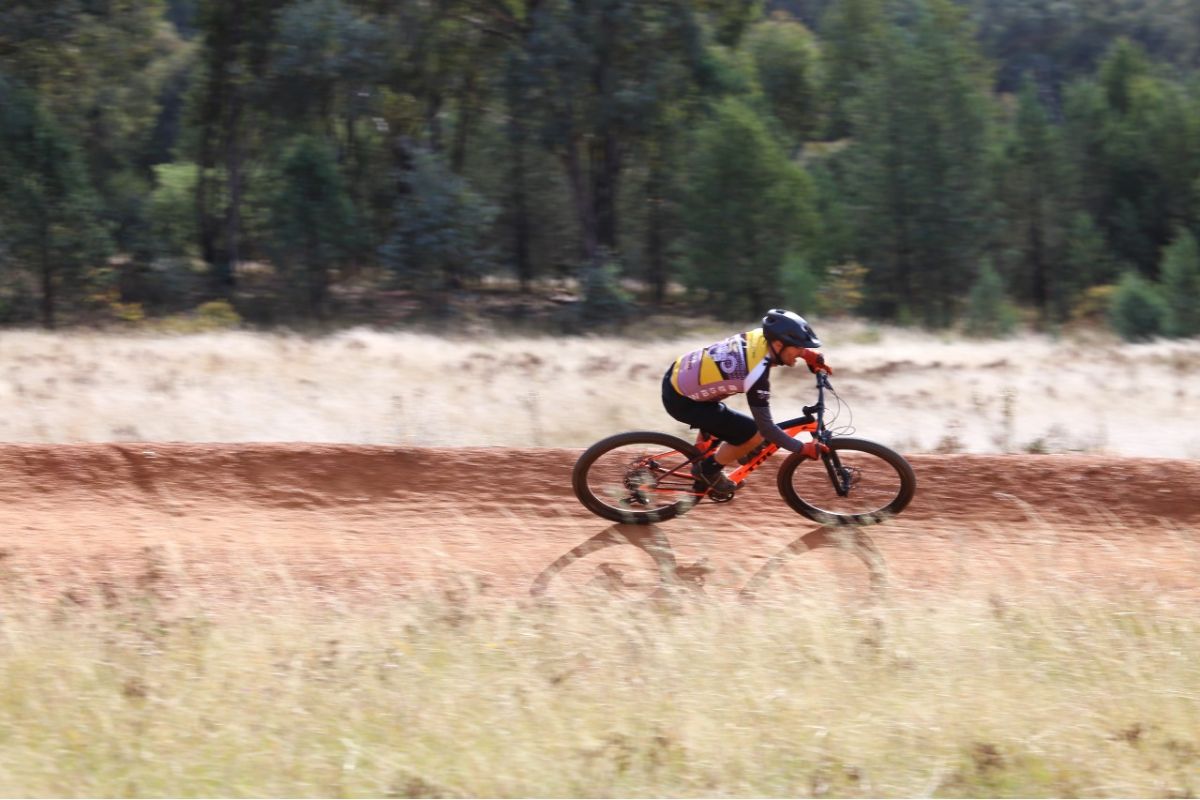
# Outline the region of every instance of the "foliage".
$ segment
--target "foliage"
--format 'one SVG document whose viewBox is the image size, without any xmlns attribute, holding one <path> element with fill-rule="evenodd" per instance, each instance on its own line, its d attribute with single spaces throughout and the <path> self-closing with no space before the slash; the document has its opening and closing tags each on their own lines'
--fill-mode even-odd
<svg viewBox="0 0 1200 800">
<path fill-rule="evenodd" d="M 1067 210 L 1070 206 L 1070 180 L 1061 132 L 1053 125 L 1033 83 L 1029 81 L 1022 86 L 1016 111 L 1008 129 L 999 168 L 1000 177 L 997 193 L 1001 221 L 1007 227 L 1003 239 L 1008 245 L 1004 253 L 1004 270 L 1020 298 L 1033 304 L 1043 319 L 1060 320 L 1066 315 L 1073 283 L 1068 272 L 1058 268 L 1065 258 L 1068 245 Z M 968 328 L 978 319 L 973 310 L 968 312 Z"/>
<path fill-rule="evenodd" d="M 852 121 L 854 110 L 862 101 L 868 79 L 875 74 L 886 54 L 886 20 L 884 11 L 886 0 L 840 0 L 830 5 L 821 22 L 820 33 L 827 49 L 823 55 L 826 77 L 824 86 L 825 102 L 829 112 L 828 137 L 841 138 L 851 134 L 854 128 Z"/>
<path fill-rule="evenodd" d="M 381 251 L 385 263 L 392 269 L 403 286 L 420 290 L 461 288 L 467 280 L 485 272 L 490 265 L 491 255 L 486 242 L 486 234 L 495 211 L 463 178 L 450 172 L 443 160 L 428 151 L 416 154 L 414 167 L 406 177 L 406 189 L 396 202 L 394 232 Z"/>
<path fill-rule="evenodd" d="M 1175 228 L 1191 222 L 1197 210 L 1196 179 L 1200 172 L 1200 109 L 1195 92 L 1169 83 L 1156 75 L 1145 53 L 1129 40 L 1118 41 L 1100 64 L 1096 80 L 1084 80 L 1067 88 L 1064 129 L 1073 144 L 1073 167 L 1078 173 L 1078 189 L 1083 208 L 1100 226 L 1115 260 L 1133 264 L 1145 275 L 1157 277 L 1161 250 L 1168 244 Z"/>
<path fill-rule="evenodd" d="M 829 298 L 823 288 L 821 278 L 814 271 L 805 259 L 795 254 L 789 254 L 784 260 L 781 270 L 781 288 L 782 306 L 789 309 L 799 309 L 802 314 L 806 313 L 810 314 L 824 312 L 829 306 Z"/>
<path fill-rule="evenodd" d="M 195 309 L 195 317 L 206 330 L 212 330 L 234 328 L 241 324 L 241 319 L 234 308 L 226 301 L 219 300 L 203 303 Z"/>
<path fill-rule="evenodd" d="M 983 253 L 983 222 L 988 204 L 985 162 L 989 121 L 984 68 L 970 42 L 969 31 L 960 11 L 948 0 L 917 3 L 911 27 L 889 26 L 874 43 L 876 63 L 862 80 L 860 95 L 850 108 L 854 145 L 847 151 L 847 192 L 858 209 L 859 260 L 869 269 L 867 311 L 886 316 L 913 316 L 931 325 L 947 325 L 955 318 L 959 299 L 966 294 L 973 268 Z"/>
<path fill-rule="evenodd" d="M 1069 221 L 1063 251 L 1062 278 L 1071 289 L 1071 294 L 1077 294 L 1088 287 L 1107 284 L 1116 279 L 1118 271 L 1116 263 L 1107 248 L 1104 236 L 1088 213 L 1080 211 L 1075 213 Z"/>
<path fill-rule="evenodd" d="M 816 40 L 804 26 L 783 16 L 777 16 L 756 26 L 749 33 L 745 47 L 751 52 L 758 81 L 772 114 L 779 119 L 788 135 L 799 143 L 813 138 L 822 124 L 820 55 Z"/>
<path fill-rule="evenodd" d="M 564 321 L 564 327 L 571 332 L 596 329 L 613 329 L 622 325 L 629 317 L 631 310 L 630 296 L 621 287 L 619 282 L 620 270 L 617 265 L 610 261 L 599 267 L 585 270 L 582 286 L 582 299 Z"/>
<path fill-rule="evenodd" d="M 787 257 L 800 255 L 815 226 L 812 182 L 800 167 L 790 162 L 761 119 L 745 104 L 729 98 L 715 106 L 712 117 L 696 131 L 689 167 L 690 181 L 684 218 L 688 228 L 689 284 L 717 300 L 722 314 L 755 314 L 780 302 L 780 266 Z"/>
<path fill-rule="evenodd" d="M 442 304 L 459 302 L 476 276 L 515 274 L 522 293 L 539 292 L 539 279 L 567 278 L 599 287 L 606 262 L 648 285 L 647 298 L 664 304 L 680 281 L 734 313 L 784 298 L 807 300 L 818 277 L 824 303 L 833 266 L 862 264 L 861 296 L 835 305 L 877 318 L 948 326 L 962 316 L 980 264 L 989 260 L 1016 302 L 1050 326 L 1127 268 L 1166 285 L 1179 232 L 1200 226 L 1200 9 L 1190 0 L 771 0 L 662 0 L 149 0 L 11 0 L 0 5 L 0 70 L 5 200 L 0 201 L 1 318 L 53 322 L 57 310 L 86 309 L 93 267 L 115 253 L 121 301 L 155 311 L 187 309 L 209 296 L 288 311 L 275 318 L 343 312 L 327 302 L 341 282 L 374 308 L 385 303 L 386 275 Z M 33 130 L 63 158 L 37 161 L 16 131 Z M 32 252 L 38 229 L 52 232 L 46 254 Z M 51 206 L 58 217 L 39 229 L 35 216 Z M 303 199 L 288 186 L 326 187 Z M 42 198 L 19 199 L 26 186 L 40 186 Z"/>
<path fill-rule="evenodd" d="M 295 139 L 283 155 L 278 178 L 278 187 L 273 198 L 271 219 L 272 235 L 271 248 L 292 286 L 310 312 L 323 313 L 328 291 L 331 270 L 345 262 L 352 252 L 356 241 L 354 210 L 337 169 L 334 154 L 326 142 L 313 136 L 300 136 Z"/>
<path fill-rule="evenodd" d="M 0 75 L 0 217 L 4 222 L 0 230 L 5 266 L 35 277 L 40 290 L 40 318 L 45 327 L 55 327 L 60 293 L 78 292 L 86 282 L 86 268 L 98 264 L 108 253 L 111 243 L 98 211 L 98 202 L 83 163 L 82 153 L 66 131 L 35 96 L 19 86 L 4 82 Z"/>
<path fill-rule="evenodd" d="M 1141 341 L 1151 339 L 1161 333 L 1168 308 L 1158 287 L 1130 270 L 1122 276 L 1111 298 L 1110 317 L 1114 329 L 1127 341 Z"/>
<path fill-rule="evenodd" d="M 1113 304 L 1113 296 L 1117 288 L 1116 284 L 1104 284 L 1090 287 L 1079 294 L 1071 309 L 1070 317 L 1073 322 L 1084 322 L 1090 324 L 1106 324 L 1110 319 L 1110 310 Z"/>
<path fill-rule="evenodd" d="M 272 92 L 272 103 L 290 118 L 303 122 L 315 122 L 319 130 L 330 121 L 351 111 L 346 105 L 356 103 L 356 88 L 378 81 L 384 68 L 380 50 L 384 47 L 384 31 L 354 11 L 351 5 L 341 0 L 295 0 L 279 12 L 276 33 L 271 42 L 273 52 L 265 79 Z"/>
<path fill-rule="evenodd" d="M 1200 247 L 1195 236 L 1185 229 L 1164 253 L 1162 273 L 1162 293 L 1167 307 L 1163 330 L 1169 337 L 1191 337 L 1200 334 Z"/>
<path fill-rule="evenodd" d="M 0 71 L 21 82 L 36 94 L 40 104 L 77 146 L 91 182 L 101 201 L 96 208 L 105 225 L 116 232 L 119 244 L 127 246 L 141 223 L 138 202 L 145 189 L 144 158 L 162 114 L 161 94 L 172 77 L 189 63 L 190 51 L 164 17 L 164 4 L 159 0 L 111 0 L 102 3 L 31 0 L 7 0 L 0 9 Z"/>
<path fill-rule="evenodd" d="M 1003 280 L 991 265 L 985 262 L 970 292 L 964 317 L 966 332 L 972 336 L 991 337 L 1005 336 L 1012 332 L 1017 322 L 1017 315 L 1005 293 Z"/>
<path fill-rule="evenodd" d="M 147 202 L 145 213 L 145 232 L 141 249 L 148 258 L 196 255 L 197 229 L 193 203 L 197 179 L 197 166 L 189 163 L 163 164 L 154 166 L 155 186 Z"/>
<path fill-rule="evenodd" d="M 827 270 L 827 279 L 822 292 L 822 307 L 835 316 L 852 314 L 860 308 L 865 297 L 864 283 L 868 273 L 867 268 L 858 262 L 851 261 L 830 266 Z"/>
</svg>

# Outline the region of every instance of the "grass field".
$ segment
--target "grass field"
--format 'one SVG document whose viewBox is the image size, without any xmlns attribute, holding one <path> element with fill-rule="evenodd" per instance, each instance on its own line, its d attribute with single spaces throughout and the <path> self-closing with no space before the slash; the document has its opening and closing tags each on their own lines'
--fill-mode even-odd
<svg viewBox="0 0 1200 800">
<path fill-rule="evenodd" d="M 1103 796 L 1191 797 L 1200 789 L 1200 625 L 1195 609 L 1136 595 L 1088 594 L 1064 583 L 1017 595 L 905 596 L 848 604 L 810 593 L 753 604 L 679 597 L 652 604 L 621 603 L 606 597 L 567 606 L 518 604 L 452 593 L 355 605 L 304 591 L 218 606 L 185 591 L 167 600 L 154 592 L 49 608 L 9 601 L 0 627 L 0 794 L 8 796 Z"/>
<path fill-rule="evenodd" d="M 647 428 L 686 432 L 663 413 L 658 395 L 662 372 L 677 355 L 725 336 L 734 329 L 709 325 L 666 339 L 600 338 L 500 339 L 483 333 L 464 339 L 356 330 L 326 337 L 235 332 L 174 336 L 21 332 L 0 334 L 0 440 L 20 442 L 147 441 L 304 441 L 423 445 L 581 446 L 619 430 Z M 837 387 L 854 412 L 837 423 L 854 425 L 860 434 L 908 451 L 1075 451 L 1200 458 L 1200 341 L 1124 345 L 1102 335 L 1056 339 L 1033 336 L 1001 341 L 962 341 L 914 331 L 818 321 Z M 778 372 L 772 385 L 778 419 L 812 401 L 813 389 L 806 371 Z"/>
</svg>

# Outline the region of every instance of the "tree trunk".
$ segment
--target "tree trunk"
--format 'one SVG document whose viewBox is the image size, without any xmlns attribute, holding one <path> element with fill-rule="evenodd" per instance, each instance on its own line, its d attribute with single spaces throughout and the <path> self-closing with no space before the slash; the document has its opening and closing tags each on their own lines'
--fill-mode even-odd
<svg viewBox="0 0 1200 800">
<path fill-rule="evenodd" d="M 464 169 L 470 128 L 474 120 L 474 107 L 473 103 L 475 94 L 476 75 L 473 70 L 467 73 L 458 101 L 458 117 L 453 148 L 451 156 L 451 167 L 454 173 L 461 175 Z"/>
<path fill-rule="evenodd" d="M 525 135 L 523 125 L 514 121 L 510 138 L 512 154 L 512 196 L 514 265 L 522 292 L 528 292 L 531 286 L 533 274 L 530 252 L 531 228 L 528 209 L 527 184 L 524 139 Z"/>
<path fill-rule="evenodd" d="M 592 193 L 595 212 L 597 242 L 599 247 L 609 252 L 618 252 L 618 235 L 616 199 L 619 169 L 616 138 L 612 131 L 606 127 L 597 140 L 593 141 L 591 149 L 591 163 Z"/>
<path fill-rule="evenodd" d="M 217 260 L 214 271 L 214 282 L 216 290 L 223 296 L 229 297 L 236 285 L 236 268 L 240 259 L 240 227 L 241 223 L 240 208 L 243 187 L 242 162 L 242 145 L 240 132 L 242 109 L 242 97 L 235 89 L 231 98 L 225 144 L 225 161 L 227 174 L 228 204 L 225 215 L 223 245 L 221 256 Z"/>
<path fill-rule="evenodd" d="M 602 109 L 600 126 L 590 148 L 591 187 L 596 225 L 596 236 L 599 247 L 608 252 L 617 252 L 617 193 L 620 164 L 619 141 L 607 107 Z M 601 105 L 607 106 L 613 102 L 616 91 L 611 55 L 617 46 L 615 25 L 610 14 L 602 16 L 597 64 L 592 79 Z"/>
<path fill-rule="evenodd" d="M 442 103 L 442 98 L 440 94 L 435 92 L 430 97 L 426 109 L 426 127 L 429 132 L 429 141 L 430 149 L 435 153 L 443 153 L 443 138 L 440 120 L 440 114 Z"/>
<path fill-rule="evenodd" d="M 1034 180 L 1032 195 L 1029 199 L 1029 229 L 1028 229 L 1032 278 L 1031 293 L 1042 323 L 1046 323 L 1049 300 L 1045 246 L 1041 215 L 1042 200 L 1039 181 Z"/>
<path fill-rule="evenodd" d="M 209 206 L 211 171 L 215 165 L 212 144 L 214 117 L 205 112 L 202 120 L 199 141 L 198 166 L 195 195 L 197 226 L 201 256 L 210 269 L 214 268 L 217 257 L 217 230 L 213 222 L 211 211 Z"/>
<path fill-rule="evenodd" d="M 328 295 L 329 274 L 323 263 L 308 263 L 304 268 L 307 276 L 308 290 L 307 300 L 310 313 L 318 319 L 324 319 L 326 315 L 326 302 Z M 309 247 L 309 253 L 316 253 L 319 249 L 319 244 L 312 243 Z"/>
<path fill-rule="evenodd" d="M 579 154 L 579 145 L 576 136 L 568 139 L 565 154 L 563 158 L 572 192 L 576 215 L 580 225 L 582 253 L 583 262 L 594 267 L 599 264 L 599 249 L 597 235 L 597 221 L 594 201 L 589 183 L 585 178 Z"/>
<path fill-rule="evenodd" d="M 195 191 L 198 226 L 199 242 L 202 260 L 213 270 L 217 257 L 216 227 L 212 222 L 209 207 L 209 179 L 206 174 L 207 169 L 201 164 Z"/>
</svg>

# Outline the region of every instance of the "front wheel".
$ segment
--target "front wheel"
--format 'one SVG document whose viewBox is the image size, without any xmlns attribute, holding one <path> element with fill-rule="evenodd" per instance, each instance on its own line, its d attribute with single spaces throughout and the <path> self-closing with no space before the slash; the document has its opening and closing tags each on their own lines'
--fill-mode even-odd
<svg viewBox="0 0 1200 800">
<path fill-rule="evenodd" d="M 576 496 L 586 508 L 604 519 L 626 524 L 648 524 L 668 520 L 690 509 L 697 499 L 690 473 L 691 462 L 700 456 L 699 449 L 681 439 L 667 434 L 653 432 L 631 432 L 611 436 L 591 446 L 580 457 L 573 468 L 572 485 Z"/>
<path fill-rule="evenodd" d="M 820 463 L 810 463 L 798 453 L 791 456 L 782 464 L 778 473 L 778 487 L 782 496 L 793 509 L 812 520 L 827 525 L 864 525 L 882 522 L 903 510 L 912 501 L 916 488 L 916 477 L 911 465 L 898 453 L 878 443 L 854 438 L 833 438 L 828 442 L 830 452 L 823 455 Z"/>
</svg>

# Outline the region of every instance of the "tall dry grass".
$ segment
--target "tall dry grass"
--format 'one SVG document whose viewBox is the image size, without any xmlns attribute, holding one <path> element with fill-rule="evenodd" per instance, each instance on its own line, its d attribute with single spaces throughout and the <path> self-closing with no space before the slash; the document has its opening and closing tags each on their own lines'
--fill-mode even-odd
<svg viewBox="0 0 1200 800">
<path fill-rule="evenodd" d="M 607 434 L 625 429 L 650 428 L 685 433 L 660 409 L 659 386 L 663 370 L 678 355 L 733 331 L 708 325 L 678 336 L 646 338 L 501 338 L 480 334 L 467 339 L 355 330 L 325 337 L 237 332 L 168 336 L 73 333 L 7 332 L 0 335 L 0 440 L 28 442 L 139 440 L 226 441 L 308 441 L 424 445 L 583 446 Z M 838 389 L 851 406 L 858 433 L 910 451 L 1088 451 L 1200 458 L 1200 341 L 1127 345 L 1105 337 L 1064 339 L 1032 336 L 1002 341 L 969 342 L 918 332 L 818 320 Z M 779 418 L 812 401 L 813 388 L 806 371 L 778 371 L 773 385 Z"/>
<path fill-rule="evenodd" d="M 567 605 L 531 604 L 436 592 L 359 604 L 298 587 L 265 599 L 216 603 L 186 588 L 167 599 L 151 590 L 42 607 L 8 594 L 0 631 L 0 793 L 8 796 L 1194 796 L 1200 785 L 1200 623 L 1196 608 L 1138 595 L 1092 594 L 1064 584 L 1013 594 L 902 595 L 850 603 L 811 593 L 746 604 L 678 596 L 655 602 L 622 602 L 603 595 Z M 247 565 L 247 589 L 260 582 Z"/>
</svg>

